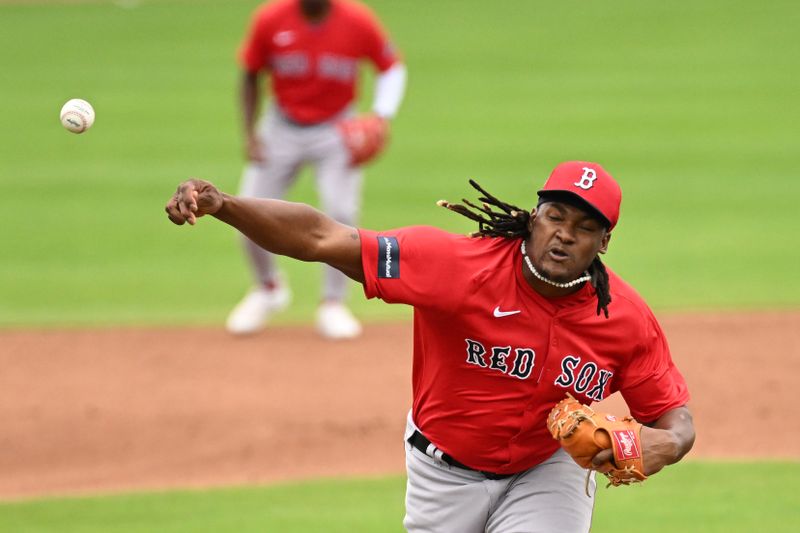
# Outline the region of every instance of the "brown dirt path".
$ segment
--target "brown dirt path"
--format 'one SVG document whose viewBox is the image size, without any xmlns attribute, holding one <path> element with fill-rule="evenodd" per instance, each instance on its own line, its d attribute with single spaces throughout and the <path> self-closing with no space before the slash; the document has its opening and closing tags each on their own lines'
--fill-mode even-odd
<svg viewBox="0 0 800 533">
<path fill-rule="evenodd" d="M 2 500 L 44 495 L 257 483 L 322 476 L 400 473 L 404 470 L 401 434 L 410 399 L 411 324 L 371 325 L 360 340 L 342 343 L 325 342 L 305 327 L 272 329 L 252 338 L 233 339 L 220 330 L 198 329 L 26 330 L 0 331 L 0 494 Z M 688 379 L 699 436 L 692 457 L 771 457 L 800 458 L 800 428 L 795 420 L 782 418 L 800 378 L 800 311 L 778 313 L 669 315 L 661 317 L 677 363 Z M 625 406 L 613 397 L 607 410 L 621 412 Z"/>
</svg>

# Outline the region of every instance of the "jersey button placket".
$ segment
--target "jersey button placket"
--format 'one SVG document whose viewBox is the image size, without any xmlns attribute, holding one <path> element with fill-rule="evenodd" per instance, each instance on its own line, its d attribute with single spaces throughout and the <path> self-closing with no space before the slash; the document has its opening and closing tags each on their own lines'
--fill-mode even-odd
<svg viewBox="0 0 800 533">
<path fill-rule="evenodd" d="M 548 345 L 545 345 L 546 349 L 540 362 L 540 367 L 537 376 L 536 383 L 539 384 L 543 376 L 550 351 L 558 346 L 558 338 L 555 329 L 559 322 L 555 317 L 550 322 Z"/>
<path fill-rule="evenodd" d="M 558 338 L 556 330 L 556 328 L 559 324 L 559 320 L 556 318 L 554 319 L 553 319 L 550 331 L 551 342 L 552 346 L 558 346 Z"/>
</svg>

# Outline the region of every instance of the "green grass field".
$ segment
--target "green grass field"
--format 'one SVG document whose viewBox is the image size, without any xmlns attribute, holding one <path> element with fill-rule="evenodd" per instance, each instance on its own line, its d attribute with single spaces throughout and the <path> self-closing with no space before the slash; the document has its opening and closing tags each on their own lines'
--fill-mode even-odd
<svg viewBox="0 0 800 533">
<path fill-rule="evenodd" d="M 796 308 L 800 303 L 797 203 L 800 191 L 796 159 L 800 142 L 798 3 L 703 0 L 675 3 L 640 0 L 595 2 L 372 0 L 409 64 L 409 87 L 388 154 L 368 171 L 362 224 L 370 229 L 428 223 L 463 233 L 473 229 L 467 221 L 434 206 L 436 199 L 473 197 L 466 180 L 473 177 L 499 196 L 528 208 L 551 167 L 565 159 L 601 161 L 621 182 L 626 198 L 606 263 L 632 282 L 656 309 Z M 234 231 L 210 220 L 193 229 L 172 227 L 162 208 L 179 181 L 194 174 L 235 192 L 242 163 L 236 102 L 237 70 L 233 57 L 254 0 L 130 0 L 115 2 L 0 2 L 3 112 L 0 148 L 0 327 L 132 324 L 219 324 L 250 283 Z M 395 480 L 335 481 L 271 487 L 0 504 L 0 532 L 401 531 L 403 480 Z M 794 531 L 800 529 L 800 463 L 737 464 L 688 462 L 663 473 L 645 487 L 601 492 L 594 531 Z M 317 301 L 319 275 L 316 266 L 285 261 L 297 304 L 280 321 L 307 321 Z M 79 137 L 63 131 L 56 117 L 63 102 L 75 96 L 90 100 L 99 114 L 94 129 Z M 363 300 L 354 287 L 353 306 L 359 315 L 375 320 L 408 317 L 408 310 Z M 305 173 L 291 198 L 315 202 L 311 176 Z"/>
<path fill-rule="evenodd" d="M 0 504 L 0 531 L 27 533 L 134 533 L 157 531 L 161 533 L 276 532 L 402 532 L 404 478 L 393 478 L 350 481 L 330 480 L 265 487 L 141 494 Z M 592 531 L 596 533 L 685 532 L 721 533 L 767 531 L 775 533 L 795 532 L 800 520 L 800 463 L 698 463 L 690 461 L 665 471 L 645 485 L 618 489 L 599 489 Z"/>
<path fill-rule="evenodd" d="M 438 198 L 473 197 L 466 180 L 473 176 L 500 197 L 532 207 L 536 189 L 558 161 L 580 158 L 600 161 L 618 177 L 624 188 L 623 217 L 612 242 L 608 263 L 632 282 L 657 309 L 796 306 L 800 300 L 800 281 L 794 274 L 800 251 L 789 231 L 796 228 L 795 205 L 800 189 L 795 168 L 800 110 L 794 101 L 800 85 L 794 73 L 800 49 L 794 29 L 800 10 L 792 0 L 771 2 L 768 9 L 749 2 L 702 1 L 675 5 L 642 0 L 549 3 L 513 0 L 496 5 L 483 2 L 373 1 L 409 64 L 409 87 L 388 155 L 368 170 L 363 225 L 374 228 L 430 223 L 463 233 L 472 229 L 470 223 L 433 205 Z M 235 192 L 241 168 L 235 52 L 254 1 L 150 1 L 136 2 L 0 4 L 4 28 L 0 40 L 4 55 L 2 155 L 0 165 L 3 259 L 0 263 L 0 326 L 43 324 L 219 324 L 250 283 L 234 231 L 210 220 L 193 229 L 171 227 L 161 209 L 179 181 L 193 174 L 209 178 Z M 286 262 L 298 302 L 283 320 L 307 321 L 318 298 L 317 266 Z M 93 102 L 99 116 L 93 129 L 80 137 L 63 131 L 56 118 L 62 102 L 78 96 Z M 376 319 L 408 315 L 405 309 L 365 301 L 355 288 L 353 303 L 359 314 Z M 292 198 L 315 202 L 311 176 L 306 173 Z"/>
</svg>

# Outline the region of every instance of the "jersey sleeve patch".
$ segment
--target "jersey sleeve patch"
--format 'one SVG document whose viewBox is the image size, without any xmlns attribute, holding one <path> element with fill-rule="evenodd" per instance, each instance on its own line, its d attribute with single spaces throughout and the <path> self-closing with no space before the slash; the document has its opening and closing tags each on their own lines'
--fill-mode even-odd
<svg viewBox="0 0 800 533">
<path fill-rule="evenodd" d="M 395 279 L 400 278 L 400 250 L 398 238 L 390 236 L 378 236 L 378 263 L 377 268 L 378 278 Z"/>
</svg>

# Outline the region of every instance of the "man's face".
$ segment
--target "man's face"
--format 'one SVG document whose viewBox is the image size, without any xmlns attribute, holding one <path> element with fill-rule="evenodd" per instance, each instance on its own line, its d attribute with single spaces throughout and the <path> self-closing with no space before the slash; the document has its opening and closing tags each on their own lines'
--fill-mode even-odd
<svg viewBox="0 0 800 533">
<path fill-rule="evenodd" d="M 611 236 L 602 223 L 584 210 L 566 203 L 552 201 L 541 204 L 534 212 L 529 223 L 531 234 L 527 244 L 528 254 L 537 270 L 551 280 L 563 283 L 577 278 L 588 268 L 598 253 L 605 253 Z"/>
</svg>

